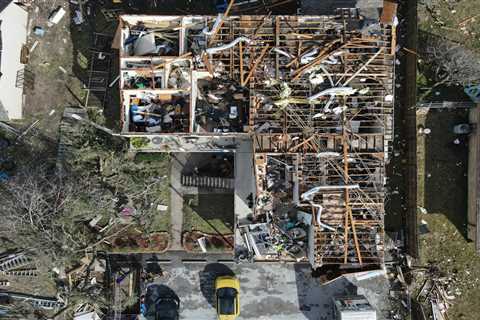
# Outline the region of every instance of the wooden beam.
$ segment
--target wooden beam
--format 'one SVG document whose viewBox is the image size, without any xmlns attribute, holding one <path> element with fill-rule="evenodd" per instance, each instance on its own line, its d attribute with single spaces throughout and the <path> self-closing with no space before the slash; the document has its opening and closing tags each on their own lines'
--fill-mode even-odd
<svg viewBox="0 0 480 320">
<path fill-rule="evenodd" d="M 207 54 L 205 52 L 202 56 L 203 61 L 208 71 L 212 76 L 214 75 L 214 71 L 212 66 L 210 62 Z"/>
<path fill-rule="evenodd" d="M 402 49 L 407 52 L 413 54 L 417 56 L 417 52 L 414 51 L 405 47 L 402 48 Z"/>
<path fill-rule="evenodd" d="M 345 86 L 347 85 L 365 69 L 374 59 L 378 57 L 379 54 L 383 52 L 384 48 L 382 47 L 364 64 L 359 69 L 359 70 L 354 73 L 349 79 L 344 82 L 343 86 Z"/>
<path fill-rule="evenodd" d="M 391 50 L 390 54 L 392 55 L 395 55 L 396 45 L 397 41 L 396 40 L 396 26 L 394 25 L 392 25 L 391 34 L 392 39 L 391 40 Z"/>
<path fill-rule="evenodd" d="M 243 56 L 243 47 L 242 42 L 239 42 L 239 46 L 240 64 L 240 82 L 241 86 L 244 86 L 244 73 Z"/>
<path fill-rule="evenodd" d="M 345 215 L 345 242 L 344 263 L 348 263 L 348 242 L 349 224 L 350 224 L 352 231 L 356 252 L 358 259 L 360 264 L 362 264 L 362 256 L 360 250 L 358 239 L 356 232 L 355 221 L 354 221 L 350 205 L 349 189 L 345 189 L 344 193 L 346 210 Z M 349 169 L 348 154 L 347 131 L 345 125 L 346 124 L 345 113 L 344 115 L 342 140 L 343 148 L 343 158 L 344 166 L 343 170 L 344 182 L 347 185 L 350 180 L 348 171 Z"/>
<path fill-rule="evenodd" d="M 295 71 L 295 75 L 292 79 L 293 81 L 299 79 L 305 71 L 322 62 L 329 56 L 333 53 L 330 50 L 333 46 L 339 42 L 340 42 L 340 39 L 336 39 L 325 46 L 320 52 L 317 57 L 312 61 L 306 65 Z M 339 50 L 348 44 L 345 44 L 335 51 Z M 302 57 L 298 57 L 299 61 Z"/>
<path fill-rule="evenodd" d="M 288 152 L 292 152 L 296 150 L 302 146 L 303 145 L 307 144 L 317 136 L 313 135 L 312 136 L 307 139 L 306 139 L 300 143 L 292 147 L 288 150 Z"/>
<path fill-rule="evenodd" d="M 256 60 L 251 68 L 249 73 L 246 79 L 245 80 L 244 85 L 246 85 L 249 81 L 258 65 L 263 59 L 265 55 L 270 47 L 271 46 L 267 45 L 262 49 L 262 51 Z"/>
<path fill-rule="evenodd" d="M 280 41 L 279 37 L 280 33 L 280 18 L 278 15 L 275 19 L 275 46 L 278 48 L 280 45 Z M 275 54 L 275 77 L 278 81 L 279 77 L 279 54 L 277 51 Z"/>
<path fill-rule="evenodd" d="M 180 60 L 185 59 L 191 56 L 191 54 L 193 53 L 189 52 L 170 60 L 165 62 L 155 66 L 155 67 L 152 68 L 155 70 L 163 67 L 167 64 L 170 64 Z M 149 70 L 148 68 L 134 69 L 136 70 L 140 70 L 144 69 Z M 153 67 L 153 64 L 152 65 Z"/>
<path fill-rule="evenodd" d="M 222 27 L 226 18 L 227 18 L 230 12 L 235 1 L 236 0 L 231 0 L 226 10 L 221 19 L 221 21 L 218 26 L 214 31 L 213 29 L 213 33 L 211 36 L 209 40 L 209 43 L 212 43 L 215 39 L 218 33 L 218 32 Z"/>
</svg>

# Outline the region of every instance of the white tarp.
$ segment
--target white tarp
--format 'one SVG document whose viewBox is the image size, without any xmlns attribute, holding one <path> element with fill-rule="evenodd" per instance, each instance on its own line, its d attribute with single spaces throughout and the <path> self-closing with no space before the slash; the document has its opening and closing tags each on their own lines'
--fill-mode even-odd
<svg viewBox="0 0 480 320">
<path fill-rule="evenodd" d="M 134 46 L 134 55 L 137 56 L 142 56 L 148 54 L 154 54 L 156 51 L 155 37 L 154 33 L 149 33 L 137 39 Z"/>
<path fill-rule="evenodd" d="M 101 319 L 96 312 L 89 312 L 87 313 L 78 313 L 74 315 L 74 320 L 101 320 Z"/>
</svg>

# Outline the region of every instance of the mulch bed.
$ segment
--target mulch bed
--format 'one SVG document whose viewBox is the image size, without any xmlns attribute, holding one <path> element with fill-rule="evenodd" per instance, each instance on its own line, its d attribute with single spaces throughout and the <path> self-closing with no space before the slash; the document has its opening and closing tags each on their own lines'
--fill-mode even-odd
<svg viewBox="0 0 480 320">
<path fill-rule="evenodd" d="M 120 236 L 113 239 L 112 244 L 113 249 L 122 250 L 130 249 L 132 251 L 138 251 L 159 252 L 163 252 L 167 250 L 169 246 L 169 241 L 170 237 L 167 232 L 159 232 L 147 235 L 136 233 L 128 233 L 124 235 Z"/>
<path fill-rule="evenodd" d="M 232 252 L 234 244 L 234 234 L 220 236 L 216 234 L 207 234 L 202 232 L 196 231 L 192 231 L 190 232 L 185 232 L 183 235 L 183 246 L 186 251 L 195 252 L 202 252 L 201 248 L 197 241 L 199 238 L 206 237 L 206 243 L 207 251 L 220 252 Z"/>
</svg>

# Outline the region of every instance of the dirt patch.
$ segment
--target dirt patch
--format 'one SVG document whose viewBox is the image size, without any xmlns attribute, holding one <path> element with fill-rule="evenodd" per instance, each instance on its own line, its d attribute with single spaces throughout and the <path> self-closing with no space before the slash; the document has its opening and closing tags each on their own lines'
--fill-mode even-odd
<svg viewBox="0 0 480 320">
<path fill-rule="evenodd" d="M 30 27 L 38 26 L 44 28 L 46 34 L 42 37 L 34 35 L 31 31 L 26 44 L 31 48 L 37 42 L 35 49 L 31 52 L 29 62 L 26 68 L 34 74 L 35 78 L 33 88 L 25 87 L 24 92 L 26 96 L 23 113 L 26 119 L 38 118 L 46 114 L 51 110 L 57 110 L 56 115 L 49 117 L 39 124 L 44 130 L 55 135 L 57 130 L 60 117 L 64 107 L 69 106 L 74 106 L 79 104 L 74 95 L 82 99 L 86 94 L 82 83 L 72 72 L 74 64 L 73 45 L 71 39 L 71 23 L 68 1 L 45 0 L 32 6 L 29 11 Z M 47 20 L 51 12 L 60 5 L 68 12 L 58 24 L 51 27 L 47 27 Z"/>
<path fill-rule="evenodd" d="M 197 240 L 204 237 L 206 246 L 208 252 L 232 252 L 234 243 L 234 234 L 223 236 L 203 233 L 198 231 L 193 231 L 191 232 L 185 232 L 183 235 L 183 239 L 182 243 L 186 251 L 195 252 L 202 252 L 201 248 Z"/>
</svg>

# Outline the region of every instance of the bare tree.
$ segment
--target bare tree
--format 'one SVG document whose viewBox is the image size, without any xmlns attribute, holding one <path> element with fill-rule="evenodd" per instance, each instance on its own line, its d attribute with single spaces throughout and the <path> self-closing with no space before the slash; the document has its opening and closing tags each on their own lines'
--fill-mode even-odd
<svg viewBox="0 0 480 320">
<path fill-rule="evenodd" d="M 480 82 L 480 57 L 474 52 L 458 43 L 453 42 L 447 39 L 423 31 L 420 35 L 420 45 L 419 52 L 423 61 L 433 72 L 437 86 L 441 84 L 466 86 Z"/>
<path fill-rule="evenodd" d="M 21 170 L 6 183 L 2 185 L 0 195 L 0 209 L 3 214 L 1 218 L 2 226 L 0 231 L 4 238 L 8 238 L 15 247 L 31 249 L 48 256 L 58 265 L 69 265 L 82 255 L 79 252 L 95 239 L 96 235 L 88 227 L 88 221 L 99 214 L 110 215 L 114 214 L 114 204 L 112 200 L 107 199 L 107 190 L 101 190 L 89 177 L 62 177 L 49 173 L 49 168 L 45 166 L 30 166 Z"/>
</svg>

